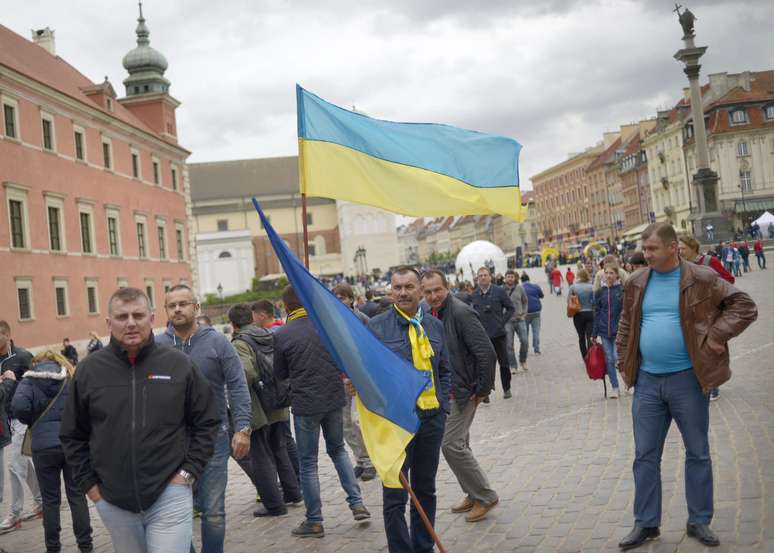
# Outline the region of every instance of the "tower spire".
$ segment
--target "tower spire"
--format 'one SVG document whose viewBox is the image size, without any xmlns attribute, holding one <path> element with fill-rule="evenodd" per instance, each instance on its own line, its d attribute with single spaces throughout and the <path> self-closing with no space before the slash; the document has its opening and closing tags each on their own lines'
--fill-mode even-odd
<svg viewBox="0 0 774 553">
<path fill-rule="evenodd" d="M 136 32 L 136 42 L 137 46 L 124 57 L 123 64 L 130 76 L 123 81 L 127 91 L 127 96 L 133 96 L 146 94 L 167 93 L 170 82 L 163 77 L 168 65 L 166 58 L 159 52 L 150 46 L 150 32 L 146 24 L 142 7 L 142 0 L 138 4 L 138 13 Z"/>
</svg>

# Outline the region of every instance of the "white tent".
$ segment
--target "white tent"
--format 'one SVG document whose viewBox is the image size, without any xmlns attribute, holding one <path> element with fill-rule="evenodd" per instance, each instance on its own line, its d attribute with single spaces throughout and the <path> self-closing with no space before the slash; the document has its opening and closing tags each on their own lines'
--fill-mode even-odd
<svg viewBox="0 0 774 553">
<path fill-rule="evenodd" d="M 484 266 L 490 267 L 494 264 L 494 270 L 495 274 L 504 274 L 507 269 L 507 260 L 505 255 L 501 249 L 493 243 L 486 241 L 479 240 L 470 243 L 461 249 L 456 259 L 455 264 L 457 275 L 462 271 L 463 275 L 462 279 L 472 282 L 474 274 L 473 272 Z"/>
<path fill-rule="evenodd" d="M 762 229 L 766 228 L 769 224 L 774 222 L 774 215 L 768 211 L 766 211 L 755 221 Z"/>
</svg>

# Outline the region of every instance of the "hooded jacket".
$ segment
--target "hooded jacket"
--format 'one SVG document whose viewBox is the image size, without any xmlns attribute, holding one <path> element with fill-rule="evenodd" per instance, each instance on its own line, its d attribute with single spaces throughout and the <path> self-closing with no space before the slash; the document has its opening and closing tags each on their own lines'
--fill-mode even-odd
<svg viewBox="0 0 774 553">
<path fill-rule="evenodd" d="M 53 361 L 46 361 L 38 364 L 26 372 L 23 379 L 18 385 L 12 401 L 13 417 L 30 427 L 35 424 L 31 438 L 32 452 L 61 447 L 59 436 L 60 426 L 65 401 L 68 393 L 69 381 L 66 369 Z M 42 419 L 38 420 L 56 396 L 56 402 L 46 413 Z M 61 388 L 61 394 L 57 397 Z"/>
<path fill-rule="evenodd" d="M 623 292 L 623 288 L 620 282 L 616 282 L 612 287 L 602 286 L 593 296 L 594 314 L 592 335 L 613 339 L 617 336 L 618 323 L 622 310 Z"/>
<path fill-rule="evenodd" d="M 96 483 L 106 501 L 122 509 L 136 513 L 148 509 L 159 497 L 178 470 L 183 469 L 198 478 L 213 452 L 216 433 L 222 422 L 218 417 L 212 391 L 207 381 L 188 356 L 171 348 L 157 345 L 151 336 L 131 363 L 125 349 L 112 337 L 108 346 L 82 359 L 71 383 L 62 418 L 60 436 L 67 463 L 72 466 L 74 479 L 84 494 Z"/>
<path fill-rule="evenodd" d="M 156 343 L 172 347 L 188 355 L 196 366 L 207 379 L 212 389 L 218 414 L 222 422 L 223 428 L 228 428 L 230 411 L 236 431 L 250 425 L 251 413 L 251 402 L 243 367 L 235 349 L 225 336 L 210 326 L 200 326 L 190 338 L 183 340 L 176 336 L 171 323 L 164 333 L 155 337 Z M 226 402 L 226 395 L 223 391 L 225 386 L 228 396 L 228 409 Z"/>
</svg>

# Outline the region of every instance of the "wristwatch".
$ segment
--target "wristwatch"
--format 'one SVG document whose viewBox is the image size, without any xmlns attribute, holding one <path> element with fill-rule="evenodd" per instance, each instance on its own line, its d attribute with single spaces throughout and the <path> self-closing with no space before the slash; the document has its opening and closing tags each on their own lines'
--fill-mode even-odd
<svg viewBox="0 0 774 553">
<path fill-rule="evenodd" d="M 188 485 L 193 485 L 195 479 L 193 475 L 187 471 L 183 469 L 180 469 L 177 474 L 177 475 L 181 477 L 185 480 Z"/>
<path fill-rule="evenodd" d="M 245 434 L 249 436 L 250 435 L 252 431 L 250 426 L 246 426 L 236 431 L 239 433 Z"/>
</svg>

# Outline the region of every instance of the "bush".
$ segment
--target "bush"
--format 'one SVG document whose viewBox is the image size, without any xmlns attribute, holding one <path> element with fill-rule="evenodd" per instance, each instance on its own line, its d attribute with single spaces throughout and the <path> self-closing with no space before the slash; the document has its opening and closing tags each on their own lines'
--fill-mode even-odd
<svg viewBox="0 0 774 553">
<path fill-rule="evenodd" d="M 264 299 L 267 299 L 273 301 L 280 299 L 281 295 L 281 289 L 277 290 L 247 291 L 243 293 L 228 296 L 224 297 L 222 301 L 216 294 L 206 294 L 204 305 L 236 304 L 237 303 L 248 303 Z"/>
</svg>

